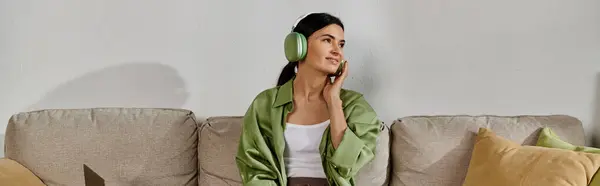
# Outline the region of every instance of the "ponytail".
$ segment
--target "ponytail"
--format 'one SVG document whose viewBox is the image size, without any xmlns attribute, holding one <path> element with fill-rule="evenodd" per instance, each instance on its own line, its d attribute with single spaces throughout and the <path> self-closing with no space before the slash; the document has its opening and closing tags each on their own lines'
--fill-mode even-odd
<svg viewBox="0 0 600 186">
<path fill-rule="evenodd" d="M 284 84 L 290 80 L 295 76 L 295 67 L 297 66 L 298 62 L 289 62 L 283 69 L 278 79 L 277 86 L 280 86 Z"/>
</svg>

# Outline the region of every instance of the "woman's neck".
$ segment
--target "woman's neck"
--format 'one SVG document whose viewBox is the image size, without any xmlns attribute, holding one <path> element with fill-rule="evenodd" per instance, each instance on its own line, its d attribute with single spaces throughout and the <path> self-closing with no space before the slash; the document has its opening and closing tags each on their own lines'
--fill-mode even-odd
<svg viewBox="0 0 600 186">
<path fill-rule="evenodd" d="M 322 94 L 327 78 L 328 77 L 311 69 L 299 69 L 295 79 L 293 83 L 294 87 L 294 93 L 295 97 L 299 96 L 298 98 L 308 101 L 314 101 L 323 100 Z"/>
</svg>

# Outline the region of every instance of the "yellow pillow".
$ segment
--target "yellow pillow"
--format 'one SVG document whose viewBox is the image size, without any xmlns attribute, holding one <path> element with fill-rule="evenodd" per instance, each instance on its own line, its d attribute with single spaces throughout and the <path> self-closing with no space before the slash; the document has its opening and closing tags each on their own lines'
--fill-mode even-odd
<svg viewBox="0 0 600 186">
<path fill-rule="evenodd" d="M 540 131 L 538 139 L 536 146 L 551 148 L 556 148 L 582 152 L 600 154 L 600 149 L 592 147 L 581 146 L 577 146 L 564 141 L 557 135 L 553 132 L 551 128 L 545 127 Z M 595 175 L 589 185 L 590 186 L 600 186 L 600 176 L 596 176 Z M 600 174 L 596 173 L 598 175 Z"/>
<path fill-rule="evenodd" d="M 20 185 L 27 186 L 47 186 L 43 182 L 28 169 L 22 165 L 15 161 L 7 158 L 0 158 L 0 185 L 17 185 L 22 186 Z"/>
<path fill-rule="evenodd" d="M 468 170 L 463 186 L 505 186 L 509 185 L 520 186 L 572 186 L 584 186 L 588 185 L 600 166 L 600 154 L 596 154 L 549 148 L 532 146 L 524 146 L 498 136 L 491 129 L 480 128 L 476 138 L 474 147 Z"/>
</svg>

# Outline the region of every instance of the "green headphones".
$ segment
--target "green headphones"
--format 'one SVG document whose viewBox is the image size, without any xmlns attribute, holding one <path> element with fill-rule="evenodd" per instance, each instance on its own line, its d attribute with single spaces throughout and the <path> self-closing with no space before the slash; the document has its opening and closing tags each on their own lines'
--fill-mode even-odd
<svg viewBox="0 0 600 186">
<path fill-rule="evenodd" d="M 285 38 L 284 43 L 284 48 L 285 56 L 289 62 L 297 62 L 302 60 L 306 57 L 307 51 L 307 38 L 303 35 L 299 33 L 293 31 L 294 29 L 300 21 L 309 15 L 310 15 L 316 12 L 312 12 L 307 14 L 306 14 L 297 19 L 295 23 L 292 28 L 292 32 L 288 34 Z M 341 75 L 344 66 L 345 60 L 342 60 L 336 72 L 331 75 L 337 76 Z"/>
<path fill-rule="evenodd" d="M 303 35 L 299 33 L 293 31 L 294 29 L 300 21 L 309 15 L 315 13 L 313 12 L 306 14 L 297 19 L 295 23 L 292 28 L 292 32 L 288 34 L 285 38 L 284 43 L 284 48 L 285 56 L 289 62 L 296 62 L 304 59 L 306 55 L 307 51 L 307 38 Z"/>
</svg>

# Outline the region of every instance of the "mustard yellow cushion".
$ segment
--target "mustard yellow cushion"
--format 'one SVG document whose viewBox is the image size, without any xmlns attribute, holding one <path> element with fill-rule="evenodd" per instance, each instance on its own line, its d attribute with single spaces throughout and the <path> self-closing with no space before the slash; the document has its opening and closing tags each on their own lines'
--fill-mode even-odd
<svg viewBox="0 0 600 186">
<path fill-rule="evenodd" d="M 540 131 L 536 146 L 551 148 L 556 148 L 575 151 L 591 153 L 600 154 L 600 149 L 592 147 L 582 146 L 577 146 L 562 140 L 562 139 L 551 130 L 551 128 L 545 127 Z M 600 177 L 598 171 L 588 186 L 600 186 Z"/>
<path fill-rule="evenodd" d="M 17 162 L 13 160 L 6 158 L 0 158 L 0 185 L 29 186 L 47 186 L 43 182 L 28 169 Z"/>
<path fill-rule="evenodd" d="M 498 136 L 491 129 L 480 128 L 476 138 L 474 147 L 467 174 L 463 186 L 510 186 L 584 186 L 588 185 L 600 166 L 600 154 L 596 154 L 559 149 L 533 146 L 524 146 Z"/>
</svg>

